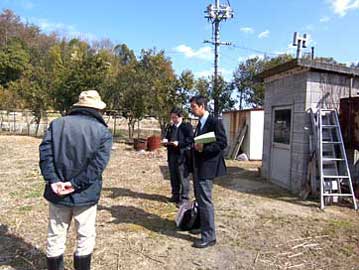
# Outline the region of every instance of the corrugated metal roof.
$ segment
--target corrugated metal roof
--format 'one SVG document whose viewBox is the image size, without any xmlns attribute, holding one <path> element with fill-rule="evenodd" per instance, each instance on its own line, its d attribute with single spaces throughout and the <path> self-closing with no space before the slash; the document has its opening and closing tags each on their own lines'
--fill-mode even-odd
<svg viewBox="0 0 359 270">
<path fill-rule="evenodd" d="M 280 73 L 285 72 L 298 67 L 307 68 L 310 70 L 325 71 L 325 72 L 334 73 L 352 76 L 359 76 L 359 68 L 352 68 L 348 67 L 343 64 L 334 64 L 326 62 L 308 59 L 295 59 L 290 61 L 272 68 L 264 71 L 256 76 L 256 79 L 262 81 L 266 78 L 276 75 Z"/>
<path fill-rule="evenodd" d="M 251 109 L 234 110 L 228 111 L 221 113 L 224 114 L 234 113 L 241 112 L 256 111 L 262 111 L 265 109 L 261 108 L 253 108 Z"/>
</svg>

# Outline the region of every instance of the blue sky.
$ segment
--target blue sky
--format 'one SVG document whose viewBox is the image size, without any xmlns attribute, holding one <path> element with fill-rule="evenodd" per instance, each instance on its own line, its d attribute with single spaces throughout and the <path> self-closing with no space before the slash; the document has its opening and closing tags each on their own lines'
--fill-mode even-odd
<svg viewBox="0 0 359 270">
<path fill-rule="evenodd" d="M 156 0 L 152 1 L 138 0 L 125 1 L 105 0 L 100 1 L 68 0 L 57 1 L 33 0 L 0 0 L 0 9 L 10 8 L 24 20 L 36 24 L 45 32 L 57 31 L 75 37 L 79 36 L 90 40 L 108 38 L 115 43 L 125 43 L 138 54 L 141 48 L 153 48 L 164 49 L 171 60 L 178 75 L 182 70 L 191 69 L 197 77 L 210 75 L 213 69 L 213 48 L 202 41 L 211 37 L 211 25 L 204 17 L 204 9 L 215 0 L 190 0 L 174 1 Z M 295 50 L 291 45 L 293 32 L 306 33 L 310 36 L 310 44 L 315 46 L 317 56 L 333 57 L 338 61 L 345 63 L 359 62 L 359 0 L 229 0 L 235 14 L 234 19 L 228 21 L 221 24 L 221 41 L 232 41 L 237 47 L 221 47 L 220 69 L 225 78 L 230 79 L 233 71 L 240 61 L 256 55 L 262 56 L 266 54 L 270 56 L 286 52 L 294 54 Z M 225 4 L 227 0 L 221 0 Z"/>
</svg>

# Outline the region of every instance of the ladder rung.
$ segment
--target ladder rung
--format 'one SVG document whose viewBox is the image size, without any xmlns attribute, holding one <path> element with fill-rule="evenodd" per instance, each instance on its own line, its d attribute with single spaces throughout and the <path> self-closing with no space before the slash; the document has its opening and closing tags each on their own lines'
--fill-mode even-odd
<svg viewBox="0 0 359 270">
<path fill-rule="evenodd" d="M 337 111 L 334 109 L 320 109 L 321 112 L 324 112 L 326 111 L 329 112 L 327 111 L 332 112 Z"/>
<path fill-rule="evenodd" d="M 321 143 L 326 144 L 341 144 L 341 142 L 339 141 L 324 141 Z"/>
<path fill-rule="evenodd" d="M 324 158 L 321 160 L 326 161 L 343 161 L 346 159 L 338 158 Z"/>
<path fill-rule="evenodd" d="M 322 125 L 323 128 L 336 128 L 339 126 L 335 125 Z"/>
<path fill-rule="evenodd" d="M 323 165 L 336 165 L 336 161 L 327 161 L 323 160 Z"/>
<path fill-rule="evenodd" d="M 350 177 L 348 176 L 342 176 L 338 175 L 340 176 L 332 175 L 323 175 L 323 178 L 332 179 L 343 178 L 347 179 Z"/>
<path fill-rule="evenodd" d="M 350 194 L 336 193 L 332 193 L 328 194 L 324 193 L 323 196 L 330 197 L 351 197 L 354 195 Z"/>
</svg>

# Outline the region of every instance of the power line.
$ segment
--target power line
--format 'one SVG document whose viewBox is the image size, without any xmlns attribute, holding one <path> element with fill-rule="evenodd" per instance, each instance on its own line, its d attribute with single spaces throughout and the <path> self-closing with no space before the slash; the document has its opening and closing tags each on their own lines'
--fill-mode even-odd
<svg viewBox="0 0 359 270">
<path fill-rule="evenodd" d="M 276 56 L 281 55 L 281 53 L 276 53 L 265 51 L 263 51 L 256 49 L 248 47 L 236 45 L 234 44 L 229 48 L 235 48 L 244 50 L 253 52 L 265 55 L 269 55 Z"/>
</svg>

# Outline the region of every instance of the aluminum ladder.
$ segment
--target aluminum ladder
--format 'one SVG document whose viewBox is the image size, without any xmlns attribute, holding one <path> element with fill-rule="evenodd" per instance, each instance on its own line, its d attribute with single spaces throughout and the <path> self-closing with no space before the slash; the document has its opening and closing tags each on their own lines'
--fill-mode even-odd
<svg viewBox="0 0 359 270">
<path fill-rule="evenodd" d="M 317 114 L 317 125 L 319 138 L 318 165 L 320 173 L 320 197 L 321 209 L 324 209 L 326 203 L 331 202 L 337 202 L 338 199 L 344 197 L 351 197 L 353 202 L 354 209 L 357 210 L 357 204 L 354 192 L 347 158 L 337 112 L 335 109 L 318 109 Z"/>
</svg>

